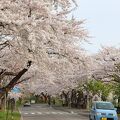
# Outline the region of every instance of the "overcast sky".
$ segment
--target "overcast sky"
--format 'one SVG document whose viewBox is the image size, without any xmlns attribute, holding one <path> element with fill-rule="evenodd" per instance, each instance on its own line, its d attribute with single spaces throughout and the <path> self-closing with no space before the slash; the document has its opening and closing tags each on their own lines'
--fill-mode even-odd
<svg viewBox="0 0 120 120">
<path fill-rule="evenodd" d="M 86 19 L 86 26 L 89 31 L 91 36 L 93 36 L 94 37 L 90 39 L 93 44 L 91 45 L 84 45 L 87 50 L 92 53 L 93 53 L 97 52 L 100 48 L 101 44 L 103 46 L 115 46 L 119 47 L 120 45 L 120 0 L 76 0 L 79 5 L 79 8 L 74 12 L 74 16 L 81 19 Z"/>
</svg>

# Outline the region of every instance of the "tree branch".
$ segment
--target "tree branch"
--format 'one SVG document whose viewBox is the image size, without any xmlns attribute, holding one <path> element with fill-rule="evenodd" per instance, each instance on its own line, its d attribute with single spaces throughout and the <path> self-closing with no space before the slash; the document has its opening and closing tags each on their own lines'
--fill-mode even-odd
<svg viewBox="0 0 120 120">
<path fill-rule="evenodd" d="M 1 90 L 2 92 L 0 94 L 0 98 L 7 92 L 11 90 L 16 84 L 18 81 L 22 76 L 23 75 L 27 72 L 32 63 L 32 61 L 28 61 L 27 64 L 27 68 L 25 68 L 18 73 L 9 83 L 9 84 L 2 88 Z"/>
<path fill-rule="evenodd" d="M 29 80 L 31 77 L 28 77 L 20 81 L 15 84 L 16 85 L 25 81 Z"/>
</svg>

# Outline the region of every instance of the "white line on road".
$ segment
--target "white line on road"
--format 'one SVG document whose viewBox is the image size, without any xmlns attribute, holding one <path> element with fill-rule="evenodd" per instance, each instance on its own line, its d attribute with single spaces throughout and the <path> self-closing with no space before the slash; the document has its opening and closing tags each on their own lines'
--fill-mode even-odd
<svg viewBox="0 0 120 120">
<path fill-rule="evenodd" d="M 64 114 L 69 115 L 74 115 L 72 114 L 77 115 L 77 113 L 73 112 L 68 113 L 70 112 L 34 112 L 36 113 L 32 112 L 30 113 L 23 113 L 26 115 L 30 114 L 35 115 L 35 114 L 44 115 L 44 114 L 48 115 L 52 114 L 55 115 L 59 114 L 62 115 L 66 115 Z"/>
<path fill-rule="evenodd" d="M 43 113 L 40 112 L 36 112 L 41 115 Z"/>
<path fill-rule="evenodd" d="M 50 112 L 53 114 L 57 114 L 57 112 Z"/>
<path fill-rule="evenodd" d="M 23 113 L 27 115 L 29 113 Z"/>
<path fill-rule="evenodd" d="M 36 113 L 31 113 L 33 115 Z"/>
<path fill-rule="evenodd" d="M 64 114 L 71 114 L 68 112 L 64 112 Z"/>
<path fill-rule="evenodd" d="M 50 114 L 50 112 L 45 112 L 45 114 Z"/>
<path fill-rule="evenodd" d="M 65 114 L 62 112 L 58 112 L 58 114 Z"/>
</svg>

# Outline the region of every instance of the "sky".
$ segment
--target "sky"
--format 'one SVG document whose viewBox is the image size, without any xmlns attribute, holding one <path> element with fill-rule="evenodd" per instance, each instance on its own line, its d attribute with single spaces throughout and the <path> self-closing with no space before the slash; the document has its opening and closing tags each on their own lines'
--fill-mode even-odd
<svg viewBox="0 0 120 120">
<path fill-rule="evenodd" d="M 99 51 L 101 48 L 101 46 L 111 46 L 120 47 L 120 0 L 76 0 L 79 6 L 73 13 L 74 16 L 79 19 L 86 19 L 85 27 L 88 29 L 90 36 L 92 36 L 93 37 L 89 39 L 92 44 L 84 44 L 83 47 L 85 47 L 86 50 L 91 53 L 95 53 Z"/>
</svg>

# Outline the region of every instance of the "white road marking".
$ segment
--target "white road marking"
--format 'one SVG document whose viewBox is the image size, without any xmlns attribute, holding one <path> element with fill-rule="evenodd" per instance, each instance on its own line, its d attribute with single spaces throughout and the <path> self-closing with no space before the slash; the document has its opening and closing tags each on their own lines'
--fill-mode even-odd
<svg viewBox="0 0 120 120">
<path fill-rule="evenodd" d="M 26 113 L 22 113 L 26 115 L 30 114 L 34 115 L 37 114 L 41 115 L 45 114 L 48 115 L 52 114 L 55 115 L 59 114 L 63 115 L 67 114 L 68 115 L 74 115 L 72 114 L 77 115 L 77 113 L 71 111 L 70 113 L 68 112 L 56 112 L 52 111 L 54 112 L 36 112 Z"/>
<path fill-rule="evenodd" d="M 74 114 L 73 110 L 72 112 L 71 110 L 71 114 Z"/>
<path fill-rule="evenodd" d="M 33 115 L 36 113 L 31 113 Z"/>
<path fill-rule="evenodd" d="M 65 114 L 62 112 L 58 112 L 58 114 Z"/>
<path fill-rule="evenodd" d="M 70 114 L 72 113 L 66 112 L 63 113 L 66 114 Z"/>
<path fill-rule="evenodd" d="M 45 112 L 45 114 L 50 114 L 50 112 Z"/>
<path fill-rule="evenodd" d="M 37 112 L 39 114 L 43 114 L 41 112 Z"/>
<path fill-rule="evenodd" d="M 29 113 L 23 113 L 27 115 Z"/>
<path fill-rule="evenodd" d="M 53 114 L 57 114 L 57 112 L 50 112 Z"/>
</svg>

